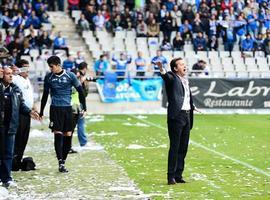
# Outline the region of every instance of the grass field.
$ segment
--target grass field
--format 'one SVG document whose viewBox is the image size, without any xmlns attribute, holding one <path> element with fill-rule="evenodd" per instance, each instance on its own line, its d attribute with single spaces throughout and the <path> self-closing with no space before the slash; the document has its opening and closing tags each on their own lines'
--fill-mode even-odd
<svg viewBox="0 0 270 200">
<path fill-rule="evenodd" d="M 88 124 L 88 129 L 92 134 L 96 142 L 104 146 L 111 158 L 121 165 L 125 170 L 130 178 L 134 180 L 142 191 L 146 194 L 150 194 L 151 199 L 240 199 L 270 199 L 270 115 L 197 115 L 195 118 L 195 126 L 191 133 L 191 142 L 186 160 L 186 166 L 184 174 L 185 180 L 189 183 L 170 186 L 166 186 L 167 151 L 168 153 L 168 140 L 165 115 L 147 115 L 143 116 L 129 115 L 106 115 L 103 121 Z"/>
<path fill-rule="evenodd" d="M 53 136 L 48 130 L 46 123 L 37 128 L 43 128 L 43 133 L 36 136 L 32 131 L 25 155 L 33 157 L 37 165 L 37 170 L 28 172 L 14 172 L 13 176 L 19 187 L 15 189 L 10 189 L 10 195 L 8 199 L 69 199 L 91 199 L 95 200 L 102 199 L 116 200 L 121 199 L 144 199 L 148 197 L 152 199 L 254 199 L 270 199 L 270 115 L 196 115 L 194 128 L 191 133 L 191 142 L 186 160 L 186 168 L 184 172 L 184 178 L 189 183 L 168 186 L 166 180 L 168 140 L 165 115 L 107 115 L 101 116 L 93 115 L 86 118 L 89 139 L 103 145 L 106 151 L 89 150 L 69 155 L 67 162 L 67 168 L 71 171 L 67 174 L 60 174 L 57 170 L 57 164 L 53 144 Z M 77 137 L 74 137 L 74 147 L 77 143 Z M 144 194 L 137 196 L 141 190 Z M 134 181 L 137 187 L 130 180 Z"/>
</svg>

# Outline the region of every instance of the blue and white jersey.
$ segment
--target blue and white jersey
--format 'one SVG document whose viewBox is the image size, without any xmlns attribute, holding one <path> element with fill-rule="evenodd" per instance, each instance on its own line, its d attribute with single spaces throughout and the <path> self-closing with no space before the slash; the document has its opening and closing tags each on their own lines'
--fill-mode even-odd
<svg viewBox="0 0 270 200">
<path fill-rule="evenodd" d="M 62 74 L 61 75 L 57 75 L 52 73 L 50 73 L 45 76 L 44 85 L 44 90 L 48 90 L 50 91 L 51 99 L 51 105 L 54 106 L 71 106 L 71 102 L 72 86 L 76 88 L 80 86 L 80 83 L 75 74 L 64 70 Z"/>
</svg>

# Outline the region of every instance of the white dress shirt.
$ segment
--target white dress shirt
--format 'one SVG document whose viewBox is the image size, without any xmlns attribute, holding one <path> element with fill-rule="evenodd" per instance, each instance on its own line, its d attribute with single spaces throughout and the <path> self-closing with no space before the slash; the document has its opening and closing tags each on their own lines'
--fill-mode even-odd
<svg viewBox="0 0 270 200">
<path fill-rule="evenodd" d="M 34 100 L 33 88 L 29 79 L 30 78 L 26 78 L 26 79 L 19 75 L 14 75 L 13 78 L 13 83 L 17 85 L 21 90 L 23 95 L 23 99 L 24 99 L 26 105 L 31 109 L 33 108 Z"/>
<path fill-rule="evenodd" d="M 178 76 L 180 79 L 184 88 L 184 99 L 183 104 L 181 110 L 189 110 L 191 109 L 190 104 L 190 94 L 189 83 L 187 78 Z"/>
</svg>

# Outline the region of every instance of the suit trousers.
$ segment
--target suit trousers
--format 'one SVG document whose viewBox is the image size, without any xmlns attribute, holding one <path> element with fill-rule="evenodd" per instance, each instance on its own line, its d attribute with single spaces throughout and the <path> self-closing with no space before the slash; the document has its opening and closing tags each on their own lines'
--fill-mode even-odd
<svg viewBox="0 0 270 200">
<path fill-rule="evenodd" d="M 178 117 L 176 118 L 177 120 L 168 119 L 168 131 L 170 143 L 170 146 L 168 156 L 168 172 L 167 174 L 169 179 L 177 177 L 178 178 L 182 178 L 182 174 L 184 170 L 185 160 L 188 148 L 190 132 L 190 114 L 185 112 L 186 111 L 181 111 Z"/>
</svg>

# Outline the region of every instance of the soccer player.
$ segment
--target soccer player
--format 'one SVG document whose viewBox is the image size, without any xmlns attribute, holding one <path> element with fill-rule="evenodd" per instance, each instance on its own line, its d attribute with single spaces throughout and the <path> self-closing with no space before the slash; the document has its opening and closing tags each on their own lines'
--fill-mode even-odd
<svg viewBox="0 0 270 200">
<path fill-rule="evenodd" d="M 54 134 L 54 143 L 56 154 L 59 164 L 59 172 L 65 173 L 69 171 L 65 167 L 65 162 L 69 151 L 71 147 L 72 117 L 72 110 L 71 101 L 72 87 L 75 87 L 79 94 L 79 99 L 82 106 L 82 112 L 86 112 L 86 105 L 85 98 L 82 87 L 75 74 L 64 70 L 61 65 L 61 61 L 59 57 L 55 56 L 51 56 L 47 61 L 50 68 L 51 72 L 46 75 L 44 81 L 44 88 L 42 97 L 41 102 L 40 112 L 40 116 L 42 119 L 44 109 L 46 105 L 49 93 L 50 93 L 51 97 L 50 116 L 50 124 L 49 126 Z"/>
</svg>

